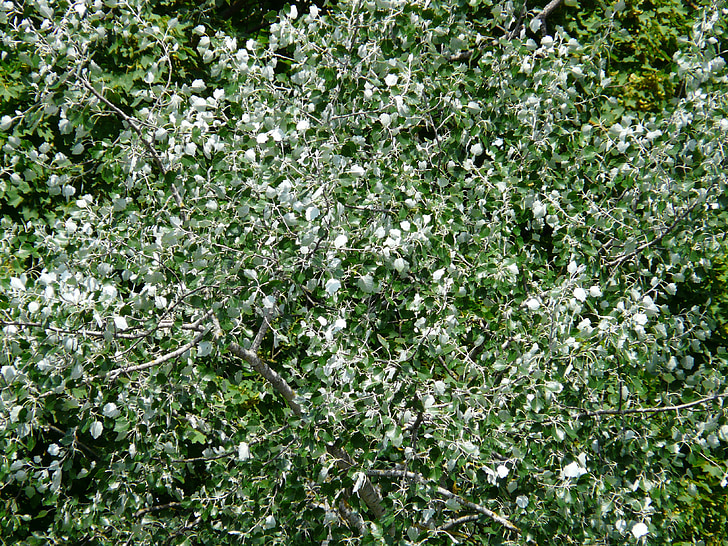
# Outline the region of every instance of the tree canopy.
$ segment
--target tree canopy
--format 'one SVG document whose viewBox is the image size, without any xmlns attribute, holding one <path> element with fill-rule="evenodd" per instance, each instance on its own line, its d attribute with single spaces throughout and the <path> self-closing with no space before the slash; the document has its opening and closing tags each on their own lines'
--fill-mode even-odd
<svg viewBox="0 0 728 546">
<path fill-rule="evenodd" d="M 286 5 L 264 30 L 248 36 L 221 19 L 213 1 L 175 17 L 174 3 L 137 0 L 37 1 L 0 5 L 2 153 L 0 263 L 0 527 L 4 539 L 31 544 L 447 543 L 500 544 L 724 543 L 728 526 L 727 320 L 726 171 L 728 92 L 724 58 L 728 9 L 722 0 L 690 5 L 655 30 L 638 0 L 602 4 L 599 23 L 568 1 L 560 7 L 494 1 L 348 0 L 321 7 Z M 635 22 L 673 39 L 666 59 L 634 46 Z M 661 82 L 648 93 L 625 73 L 637 66 Z"/>
</svg>

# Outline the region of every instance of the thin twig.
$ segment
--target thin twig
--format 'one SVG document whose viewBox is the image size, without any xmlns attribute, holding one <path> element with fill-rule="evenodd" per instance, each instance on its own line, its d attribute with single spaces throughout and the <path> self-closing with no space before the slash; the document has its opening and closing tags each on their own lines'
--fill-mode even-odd
<svg viewBox="0 0 728 546">
<path fill-rule="evenodd" d="M 25 328 L 42 328 L 50 332 L 92 337 L 104 337 L 109 333 L 105 331 L 80 329 L 76 330 L 51 326 L 38 322 L 8 321 L 0 320 L 0 327 L 11 326 L 15 326 Z M 132 340 L 147 337 L 153 333 L 153 331 L 147 330 L 141 333 L 134 333 L 112 332 L 113 339 L 127 339 Z M 199 324 L 189 324 L 188 323 L 177 326 L 178 329 L 201 332 L 205 329 Z M 154 329 L 170 329 L 174 326 L 174 320 L 168 319 L 160 321 Z"/>
<path fill-rule="evenodd" d="M 173 464 L 183 464 L 197 462 L 217 460 L 232 456 L 237 452 L 237 447 L 217 455 L 211 456 L 203 456 L 184 459 L 176 459 L 169 461 Z M 265 439 L 267 439 L 280 433 L 289 428 L 290 424 L 286 424 L 273 431 L 266 433 L 265 438 L 258 438 L 248 442 L 249 447 L 261 442 Z"/>
<path fill-rule="evenodd" d="M 606 415 L 621 415 L 634 414 L 661 413 L 674 411 L 678 411 L 726 397 L 728 397 L 728 393 L 721 393 L 691 402 L 673 406 L 656 407 L 648 408 L 622 409 L 606 409 L 580 413 L 577 418 Z"/>
<path fill-rule="evenodd" d="M 77 438 L 74 432 L 73 439 L 74 444 L 76 444 L 84 451 L 95 459 L 100 460 L 101 458 L 99 454 L 91 448 Z M 53 425 L 48 425 L 47 428 L 63 436 L 66 434 L 63 430 Z"/>
<path fill-rule="evenodd" d="M 691 213 L 700 202 L 702 202 L 702 199 L 696 199 L 696 201 L 686 210 L 676 218 L 674 222 L 667 228 L 656 238 L 641 245 L 632 251 L 616 258 L 607 263 L 608 266 L 612 266 L 619 265 L 625 261 L 637 255 L 643 251 L 661 242 L 663 238 L 669 234 L 687 215 Z"/>
<path fill-rule="evenodd" d="M 81 84 L 115 113 L 131 127 L 134 132 L 138 135 L 142 143 L 160 172 L 165 178 L 168 171 L 163 164 L 158 154 L 152 145 L 151 141 L 146 139 L 139 125 L 139 121 L 130 116 L 96 90 L 90 82 L 84 78 L 80 78 Z M 183 208 L 183 201 L 176 187 L 172 183 L 171 191 L 176 203 L 179 208 Z"/>
<path fill-rule="evenodd" d="M 351 204 L 341 203 L 344 207 L 352 209 L 367 211 L 372 212 L 378 212 L 387 214 L 396 215 L 397 211 L 391 209 L 381 208 L 376 208 L 363 206 L 349 205 Z"/>
<path fill-rule="evenodd" d="M 154 512 L 167 509 L 171 509 L 179 507 L 183 504 L 179 502 L 172 502 L 161 505 L 156 505 L 140 509 L 133 515 L 137 518 L 144 515 L 150 512 Z"/>
</svg>

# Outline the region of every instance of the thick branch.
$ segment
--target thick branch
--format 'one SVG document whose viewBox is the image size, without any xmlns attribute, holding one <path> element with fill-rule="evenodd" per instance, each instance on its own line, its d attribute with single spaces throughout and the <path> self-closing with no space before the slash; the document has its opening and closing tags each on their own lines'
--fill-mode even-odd
<svg viewBox="0 0 728 546">
<path fill-rule="evenodd" d="M 230 351 L 250 364 L 253 368 L 258 373 L 272 385 L 275 390 L 285 398 L 289 406 L 293 411 L 295 415 L 299 416 L 303 413 L 301 407 L 295 400 L 295 392 L 285 380 L 258 357 L 256 353 L 244 348 L 236 343 L 231 343 L 229 347 Z M 263 324 L 267 324 L 266 319 Z"/>
<path fill-rule="evenodd" d="M 608 409 L 585 412 L 577 415 L 577 418 L 581 418 L 605 415 L 620 415 L 635 414 L 658 413 L 678 411 L 726 397 L 728 397 L 728 393 L 722 393 L 691 402 L 673 406 L 646 408 L 624 409 Z"/>
<path fill-rule="evenodd" d="M 467 500 L 460 496 L 440 486 L 436 486 L 436 490 L 438 494 L 444 497 L 457 500 L 462 506 L 473 511 L 486 516 L 492 519 L 506 528 L 520 534 L 520 529 L 507 519 L 480 505 Z M 413 472 L 400 470 L 372 470 L 365 471 L 368 476 L 374 476 L 394 478 L 407 478 L 418 482 L 425 483 L 425 478 L 421 475 Z"/>
<path fill-rule="evenodd" d="M 256 353 L 243 347 L 236 343 L 231 343 L 229 347 L 231 352 L 249 363 L 253 368 L 257 372 L 271 384 L 275 390 L 285 398 L 289 406 L 297 416 L 302 415 L 303 411 L 300 405 L 295 400 L 295 392 L 286 381 L 275 371 L 258 357 Z M 374 515 L 379 519 L 384 515 L 383 500 L 367 477 L 360 490 L 360 496 Z M 354 464 L 349 455 L 340 447 L 329 444 L 326 450 L 337 459 L 337 466 L 343 470 L 349 469 Z M 260 328 L 253 343 L 253 347 L 259 346 L 269 327 L 269 316 L 265 315 Z"/>
<path fill-rule="evenodd" d="M 338 505 L 339 513 L 345 520 L 349 526 L 357 531 L 360 536 L 366 534 L 366 529 L 364 521 L 359 514 L 351 509 L 344 499 L 340 499 Z"/>
<path fill-rule="evenodd" d="M 542 28 L 545 29 L 545 19 L 561 4 L 563 0 L 551 0 L 543 9 L 538 16 L 542 23 Z"/>
<path fill-rule="evenodd" d="M 382 518 L 385 514 L 384 508 L 382 504 L 383 500 L 372 484 L 368 477 L 362 485 L 359 491 L 359 495 L 377 518 Z M 342 470 L 346 470 L 352 467 L 354 463 L 348 454 L 341 448 L 332 444 L 328 444 L 327 449 L 329 454 L 336 458 L 337 467 Z"/>
</svg>

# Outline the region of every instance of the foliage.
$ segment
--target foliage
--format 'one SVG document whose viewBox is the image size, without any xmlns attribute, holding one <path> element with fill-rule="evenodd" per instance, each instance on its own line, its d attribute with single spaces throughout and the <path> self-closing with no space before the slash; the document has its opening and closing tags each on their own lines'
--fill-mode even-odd
<svg viewBox="0 0 728 546">
<path fill-rule="evenodd" d="M 689 0 L 618 0 L 580 3 L 579 7 L 566 8 L 566 13 L 562 16 L 564 27 L 580 40 L 590 40 L 592 36 L 606 33 L 609 37 L 608 72 L 615 85 L 610 90 L 624 108 L 644 112 L 661 112 L 675 96 L 682 93 L 682 78 L 675 74 L 674 54 L 680 50 L 682 41 L 689 35 L 694 21 L 694 14 L 707 7 L 708 2 Z"/>
<path fill-rule="evenodd" d="M 4 540 L 23 543 L 86 542 L 101 544 L 364 543 L 691 543 L 698 537 L 721 540 L 727 480 L 726 351 L 714 301 L 699 295 L 725 252 L 725 135 L 728 130 L 725 65 L 718 48 L 726 33 L 722 1 L 694 14 L 690 34 L 671 56 L 685 92 L 669 108 L 646 115 L 622 114 L 611 93 L 609 32 L 578 40 L 560 28 L 541 38 L 508 34 L 521 13 L 509 3 L 481 1 L 469 13 L 444 2 L 350 1 L 328 9 L 286 7 L 264 37 L 243 41 L 218 27 L 186 24 L 137 0 L 49 5 L 40 0 L 26 5 L 3 4 L 8 67 L 27 83 L 27 94 L 3 113 L 3 191 L 13 199 L 33 188 L 45 210 L 2 217 L 0 459 L 0 523 Z"/>
</svg>

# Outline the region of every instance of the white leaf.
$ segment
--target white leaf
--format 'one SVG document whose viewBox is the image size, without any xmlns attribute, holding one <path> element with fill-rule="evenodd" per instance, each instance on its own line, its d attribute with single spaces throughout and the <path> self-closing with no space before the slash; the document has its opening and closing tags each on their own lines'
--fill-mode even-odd
<svg viewBox="0 0 728 546">
<path fill-rule="evenodd" d="M 208 341 L 202 341 L 198 346 L 197 355 L 201 357 L 207 356 L 211 354 L 212 350 L 212 343 Z"/>
<path fill-rule="evenodd" d="M 394 74 L 390 74 L 385 77 L 385 84 L 389 87 L 395 86 L 398 82 L 398 76 Z"/>
<path fill-rule="evenodd" d="M 547 210 L 547 208 L 540 200 L 535 200 L 532 206 L 532 210 L 535 218 L 537 219 L 545 217 Z"/>
<path fill-rule="evenodd" d="M 641 521 L 633 526 L 632 531 L 633 536 L 637 539 L 648 534 L 648 528 L 646 524 Z"/>
<path fill-rule="evenodd" d="M 356 473 L 357 477 L 353 490 L 354 493 L 358 492 L 358 491 L 364 483 L 365 481 L 366 475 L 362 472 L 358 472 Z"/>
<path fill-rule="evenodd" d="M 319 216 L 320 212 L 318 208 L 315 206 L 310 206 L 306 211 L 305 216 L 307 221 L 311 221 L 315 219 Z"/>
<path fill-rule="evenodd" d="M 249 450 L 249 446 L 247 443 L 243 442 L 239 444 L 238 449 L 238 458 L 242 461 L 250 459 L 251 457 Z"/>
<path fill-rule="evenodd" d="M 113 418 L 119 415 L 120 411 L 118 409 L 116 404 L 114 403 L 106 403 L 103 408 L 103 412 L 104 416 L 108 417 Z"/>
<path fill-rule="evenodd" d="M 539 18 L 535 18 L 533 19 L 532 19 L 529 25 L 530 28 L 532 32 L 537 32 L 541 26 L 541 21 Z"/>
<path fill-rule="evenodd" d="M 325 288 L 326 292 L 332 296 L 339 290 L 341 286 L 341 282 L 336 279 L 329 279 L 326 283 Z"/>
<path fill-rule="evenodd" d="M 103 431 L 103 424 L 99 421 L 94 421 L 91 425 L 90 429 L 90 433 L 91 435 L 94 439 L 98 439 L 101 435 Z"/>
<path fill-rule="evenodd" d="M 562 471 L 562 478 L 578 478 L 584 474 L 586 474 L 586 469 L 583 468 L 575 461 L 565 467 Z"/>
<path fill-rule="evenodd" d="M 357 284 L 361 290 L 367 293 L 371 293 L 375 291 L 373 277 L 368 274 L 363 276 L 362 276 L 357 280 Z"/>
<path fill-rule="evenodd" d="M 25 291 L 25 278 L 21 277 L 20 278 L 16 277 L 11 277 L 10 282 L 11 288 L 12 288 L 19 291 Z"/>
<path fill-rule="evenodd" d="M 335 240 L 334 239 L 334 244 L 335 248 L 341 248 L 345 246 L 348 241 L 348 240 L 347 236 L 342 234 L 342 235 L 337 236 Z"/>
<path fill-rule="evenodd" d="M 2 367 L 1 372 L 3 377 L 8 384 L 12 383 L 16 375 L 16 371 L 14 366 L 7 365 Z"/>
<path fill-rule="evenodd" d="M 114 317 L 114 324 L 116 328 L 120 330 L 124 330 L 128 329 L 128 325 L 126 320 L 124 317 L 116 316 L 118 317 Z"/>
<path fill-rule="evenodd" d="M 5 131 L 9 130 L 12 126 L 13 122 L 13 118 L 12 118 L 8 115 L 4 115 L 0 120 L 0 130 Z"/>
<path fill-rule="evenodd" d="M 581 287 L 577 287 L 574 291 L 573 295 L 578 301 L 583 302 L 586 300 L 586 291 Z"/>
</svg>

